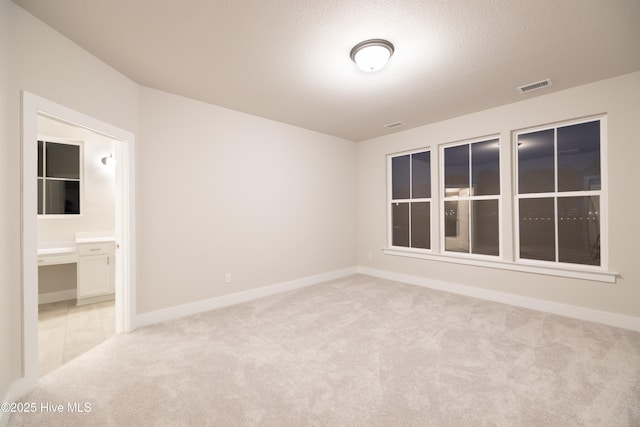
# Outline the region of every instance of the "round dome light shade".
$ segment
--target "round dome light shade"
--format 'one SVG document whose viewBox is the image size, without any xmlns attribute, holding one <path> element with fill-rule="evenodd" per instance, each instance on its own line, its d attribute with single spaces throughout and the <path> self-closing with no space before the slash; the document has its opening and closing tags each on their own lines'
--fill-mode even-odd
<svg viewBox="0 0 640 427">
<path fill-rule="evenodd" d="M 386 64 L 394 51 L 393 45 L 389 41 L 378 39 L 373 39 L 362 42 L 355 46 L 351 51 L 350 57 L 362 71 L 369 72 L 374 72 L 383 68 Z"/>
</svg>

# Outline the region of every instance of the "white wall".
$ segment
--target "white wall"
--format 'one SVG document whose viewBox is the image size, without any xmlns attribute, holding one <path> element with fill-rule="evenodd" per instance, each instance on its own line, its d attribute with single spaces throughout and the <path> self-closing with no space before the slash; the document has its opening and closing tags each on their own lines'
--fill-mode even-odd
<svg viewBox="0 0 640 427">
<path fill-rule="evenodd" d="M 138 205 L 138 311 L 142 313 L 354 266 L 356 262 L 355 210 L 356 206 L 356 145 L 352 142 L 150 89 L 141 89 L 141 130 L 137 153 Z M 224 284 L 224 275 L 232 272 L 232 284 Z"/>
<path fill-rule="evenodd" d="M 640 156 L 640 72 L 631 74 L 555 93 L 362 142 L 358 146 L 358 262 L 361 266 L 459 284 L 631 316 L 640 317 L 640 265 L 637 254 L 637 245 L 640 240 L 640 228 L 635 221 L 635 213 L 640 210 L 640 203 L 635 191 L 640 178 L 638 163 Z M 381 250 L 386 244 L 386 171 L 385 156 L 390 153 L 430 146 L 434 149 L 439 144 L 499 133 L 503 141 L 510 141 L 510 131 L 523 128 L 592 115 L 608 113 L 608 135 L 610 263 L 609 269 L 620 273 L 617 283 L 613 284 L 453 264 L 436 261 L 406 258 L 382 254 Z M 513 238 L 512 229 L 505 227 L 506 238 Z M 366 255 L 370 253 L 374 256 L 370 261 Z"/>
<path fill-rule="evenodd" d="M 8 0 L 0 0 L 0 198 L 3 202 L 0 211 L 0 349 L 0 399 L 6 399 L 10 384 L 18 377 L 20 366 L 20 353 L 6 350 L 18 347 L 20 343 L 20 260 L 16 249 L 18 243 L 16 230 L 19 226 L 19 205 L 15 196 L 20 193 L 17 185 L 19 158 L 15 149 L 18 145 L 18 141 L 9 140 L 9 67 L 10 60 L 9 49 L 9 25 L 11 18 L 11 7 Z M 15 206 L 12 210 L 9 206 Z"/>
<path fill-rule="evenodd" d="M 77 287 L 77 263 L 70 263 L 68 264 L 64 264 L 44 266 L 38 267 L 38 287 L 39 301 L 43 295 L 65 291 L 76 291 Z M 52 302 L 51 300 L 40 301 L 40 303 Z"/>
<path fill-rule="evenodd" d="M 12 384 L 21 377 L 21 329 L 22 325 L 21 312 L 21 197 L 20 193 L 21 171 L 21 91 L 25 90 L 129 131 L 136 134 L 138 123 L 138 85 L 106 65 L 8 0 L 0 0 L 0 125 L 1 132 L 0 159 L 0 193 L 2 204 L 0 217 L 0 337 L 0 399 L 10 392 Z M 9 79 L 8 89 L 3 83 L 7 74 Z"/>
<path fill-rule="evenodd" d="M 38 121 L 38 131 L 41 136 L 60 138 L 83 142 L 83 173 L 82 180 L 83 190 L 81 195 L 82 203 L 82 212 L 80 216 L 55 217 L 39 216 L 38 221 L 38 243 L 74 241 L 76 232 L 109 232 L 113 235 L 115 228 L 115 168 L 111 165 L 105 165 L 101 162 L 102 158 L 114 152 L 116 141 L 88 130 L 67 124 L 45 117 L 39 116 Z"/>
<path fill-rule="evenodd" d="M 0 303 L 6 310 L 0 310 L 0 343 L 5 351 L 0 352 L 0 395 L 5 395 L 21 374 L 21 327 L 20 248 L 21 233 L 20 164 L 20 91 L 28 91 L 136 134 L 137 286 L 138 313 L 142 313 L 354 266 L 356 262 L 356 145 L 352 142 L 140 87 L 7 0 L 1 0 L 0 43 L 0 85 L 9 74 L 8 90 L 1 86 L 0 120 L 9 135 L 2 134 L 0 192 L 5 203 L 0 211 L 0 266 Z M 233 273 L 233 284 L 224 286 L 224 273 Z"/>
<path fill-rule="evenodd" d="M 639 202 L 633 195 L 639 172 L 638 118 L 640 114 L 640 72 L 364 142 L 359 144 L 145 88 L 140 87 L 7 0 L 0 0 L 0 200 L 4 201 L 0 214 L 0 396 L 21 376 L 20 201 L 20 90 L 25 90 L 136 134 L 137 258 L 138 313 L 142 313 L 349 267 L 360 265 L 632 315 L 640 317 L 640 270 L 635 253 L 640 230 L 632 221 Z M 386 237 L 385 154 L 392 152 L 498 132 L 508 139 L 509 130 L 603 112 L 609 113 L 611 269 L 622 273 L 617 285 L 598 283 L 387 256 L 380 254 Z M 233 284 L 223 284 L 226 272 L 233 273 Z"/>
</svg>

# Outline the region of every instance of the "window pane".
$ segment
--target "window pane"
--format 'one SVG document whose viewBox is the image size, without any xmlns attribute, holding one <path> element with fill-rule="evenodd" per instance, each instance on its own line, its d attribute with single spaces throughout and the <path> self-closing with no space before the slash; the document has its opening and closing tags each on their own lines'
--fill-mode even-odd
<svg viewBox="0 0 640 427">
<path fill-rule="evenodd" d="M 551 192 L 555 191 L 554 179 L 554 129 L 541 131 L 519 135 L 518 140 L 518 188 L 519 194 Z"/>
<path fill-rule="evenodd" d="M 564 197 L 558 198 L 558 230 L 559 262 L 594 265 L 600 265 L 600 235 L 599 196 L 590 197 Z"/>
<path fill-rule="evenodd" d="M 417 248 L 430 249 L 430 204 L 426 202 L 411 203 L 411 246 Z"/>
<path fill-rule="evenodd" d="M 416 153 L 412 155 L 412 198 L 431 198 L 431 185 L 430 152 L 426 152 Z"/>
<path fill-rule="evenodd" d="M 445 201 L 445 211 L 444 215 L 445 221 L 445 251 L 469 253 L 469 202 L 466 200 L 458 201 Z"/>
<path fill-rule="evenodd" d="M 499 229 L 498 200 L 476 200 L 471 202 L 472 222 L 473 237 L 472 252 L 476 254 L 499 255 Z"/>
<path fill-rule="evenodd" d="M 536 198 L 534 199 L 520 199 L 519 206 L 520 258 L 555 261 L 555 231 L 554 198 Z"/>
<path fill-rule="evenodd" d="M 46 214 L 80 214 L 80 202 L 79 181 L 47 180 L 46 183 Z"/>
<path fill-rule="evenodd" d="M 469 175 L 469 145 L 467 145 L 445 148 L 444 152 L 445 174 L 445 197 L 469 195 L 468 191 L 470 182 Z"/>
<path fill-rule="evenodd" d="M 500 181 L 499 144 L 498 139 L 471 144 L 472 156 L 472 179 L 473 195 L 500 195 Z"/>
<path fill-rule="evenodd" d="M 392 203 L 392 246 L 400 246 L 409 247 L 409 203 Z"/>
<path fill-rule="evenodd" d="M 44 213 L 43 210 L 43 183 L 43 179 L 38 179 L 37 182 L 37 191 L 38 195 L 37 204 L 37 212 L 39 215 Z"/>
<path fill-rule="evenodd" d="M 396 157 L 392 158 L 392 199 L 406 199 L 410 198 L 410 158 L 409 154 L 404 156 Z"/>
<path fill-rule="evenodd" d="M 600 121 L 595 121 L 558 128 L 557 133 L 558 173 L 558 191 L 601 190 L 600 169 Z"/>
<path fill-rule="evenodd" d="M 79 158 L 80 147 L 76 145 L 63 144 L 47 142 L 45 145 L 46 153 L 46 176 L 49 177 L 79 179 L 80 177 L 80 156 Z"/>
<path fill-rule="evenodd" d="M 37 176 L 39 177 L 43 177 L 43 145 L 43 141 L 38 141 L 37 144 L 38 157 Z"/>
</svg>

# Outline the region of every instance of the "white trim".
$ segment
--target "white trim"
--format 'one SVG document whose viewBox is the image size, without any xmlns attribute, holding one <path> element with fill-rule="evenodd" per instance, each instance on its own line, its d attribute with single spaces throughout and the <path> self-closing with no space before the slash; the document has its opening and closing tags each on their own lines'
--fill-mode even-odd
<svg viewBox="0 0 640 427">
<path fill-rule="evenodd" d="M 67 290 L 59 291 L 55 292 L 43 293 L 38 295 L 38 304 L 44 304 L 75 299 L 76 299 L 77 295 L 77 289 L 69 289 Z"/>
<path fill-rule="evenodd" d="M 3 399 L 0 403 L 14 403 L 20 400 L 24 396 L 29 393 L 33 390 L 34 386 L 30 384 L 25 377 L 24 377 L 10 383 Z M 0 411 L 0 427 L 4 427 L 8 425 L 12 413 Z"/>
<path fill-rule="evenodd" d="M 604 115 L 599 116 L 600 122 L 600 157 L 601 165 L 600 176 L 601 180 L 600 207 L 600 248 L 601 264 L 604 268 L 608 268 L 609 264 L 609 206 L 608 202 L 609 192 L 609 187 L 608 152 L 609 143 L 608 132 L 608 117 L 605 113 Z"/>
<path fill-rule="evenodd" d="M 636 331 L 640 331 L 640 317 L 636 317 L 566 304 L 535 298 L 516 295 L 459 284 L 443 282 L 426 278 L 364 267 L 357 267 L 358 273 L 380 278 L 462 295 L 511 305 L 534 310 L 607 325 Z"/>
<path fill-rule="evenodd" d="M 421 252 L 416 252 L 409 250 L 402 250 L 395 248 L 383 248 L 383 253 L 388 255 L 399 256 L 460 264 L 499 269 L 531 273 L 554 276 L 574 278 L 609 283 L 615 283 L 619 273 L 607 271 L 603 270 L 599 267 L 591 269 L 586 266 L 582 269 L 574 268 L 572 264 L 549 263 L 544 265 L 538 265 L 534 260 L 529 264 L 523 260 L 516 262 L 507 261 L 496 259 L 492 256 L 470 254 L 462 253 L 458 255 L 453 253 L 441 254 L 437 254 Z"/>
<path fill-rule="evenodd" d="M 356 267 L 343 269 L 272 285 L 213 298 L 177 306 L 170 307 L 163 309 L 138 315 L 136 319 L 136 326 L 140 327 L 204 312 L 245 302 L 287 291 L 293 290 L 352 275 L 357 273 Z"/>
<path fill-rule="evenodd" d="M 391 200 L 393 200 L 393 175 L 392 166 L 394 155 L 387 155 L 386 158 L 386 192 L 387 196 L 386 201 L 386 208 L 387 216 L 386 220 L 387 234 L 387 243 L 392 246 L 393 242 L 393 210 Z"/>
<path fill-rule="evenodd" d="M 38 385 L 38 315 L 37 311 L 38 299 L 37 226 L 37 181 L 33 178 L 37 176 L 37 163 L 32 159 L 37 159 L 37 145 L 32 142 L 37 140 L 38 132 L 37 116 L 39 108 L 38 103 L 39 99 L 24 91 L 22 97 L 22 178 L 21 183 L 22 205 L 22 294 L 22 315 L 22 376 L 19 387 L 26 392 L 30 391 Z"/>
<path fill-rule="evenodd" d="M 20 397 L 27 393 L 30 389 L 24 389 L 23 380 L 18 380 L 11 383 L 6 391 L 5 395 L 0 403 L 13 403 L 18 401 Z M 0 411 L 0 427 L 8 426 L 9 420 L 11 416 L 11 412 Z"/>
<path fill-rule="evenodd" d="M 38 316 L 37 210 L 37 193 L 36 172 L 37 147 L 33 143 L 38 137 L 38 115 L 45 116 L 81 127 L 106 136 L 119 142 L 115 147 L 120 160 L 116 165 L 116 185 L 118 197 L 116 197 L 116 237 L 122 247 L 117 254 L 116 293 L 116 332 L 128 332 L 133 330 L 132 320 L 135 316 L 136 305 L 135 296 L 135 177 L 135 134 L 119 128 L 25 91 L 22 91 L 22 176 L 21 180 L 22 208 L 22 239 L 21 243 L 23 316 L 22 323 L 22 378 L 17 381 L 21 396 L 34 389 L 38 383 Z"/>
</svg>

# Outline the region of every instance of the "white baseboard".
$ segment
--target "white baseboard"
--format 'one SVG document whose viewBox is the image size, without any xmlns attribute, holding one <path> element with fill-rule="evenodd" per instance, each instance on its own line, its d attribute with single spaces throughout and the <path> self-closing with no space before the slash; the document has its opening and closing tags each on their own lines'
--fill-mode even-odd
<svg viewBox="0 0 640 427">
<path fill-rule="evenodd" d="M 8 389 L 5 394 L 0 403 L 5 403 L 3 402 L 12 403 L 17 402 L 19 399 L 32 391 L 36 388 L 37 384 L 30 383 L 27 379 L 23 377 L 13 382 L 9 385 Z M 6 427 L 8 424 L 11 416 L 11 412 L 0 411 L 0 427 Z"/>
<path fill-rule="evenodd" d="M 111 293 L 111 294 L 102 295 L 91 297 L 79 298 L 76 303 L 78 306 L 83 305 L 92 304 L 100 302 L 113 301 L 115 300 L 115 293 Z"/>
<path fill-rule="evenodd" d="M 5 395 L 0 403 L 12 403 L 17 400 L 14 396 L 13 388 L 13 384 L 11 384 Z M 10 412 L 0 411 L 0 427 L 7 427 L 11 414 Z"/>
<path fill-rule="evenodd" d="M 72 299 L 76 299 L 77 293 L 76 289 L 68 289 L 70 290 L 56 291 L 58 292 L 43 293 L 38 295 L 38 304 L 43 304 L 64 301 Z"/>
<path fill-rule="evenodd" d="M 290 281 L 213 298 L 151 312 L 137 315 L 135 325 L 137 327 L 145 326 L 165 321 L 237 304 L 287 291 L 301 288 L 332 280 L 349 276 L 357 273 L 357 267 L 343 269 Z"/>
<path fill-rule="evenodd" d="M 501 303 L 578 319 L 636 331 L 640 331 L 640 318 L 609 312 L 539 299 L 484 289 L 471 286 L 444 282 L 427 278 L 365 267 L 358 267 L 357 272 L 362 274 L 385 279 L 429 288 Z"/>
<path fill-rule="evenodd" d="M 233 305 L 283 292 L 317 284 L 323 282 L 348 276 L 357 273 L 429 288 L 530 309 L 622 328 L 636 331 L 640 331 L 640 318 L 588 308 L 501 292 L 465 285 L 440 281 L 427 278 L 365 267 L 353 267 L 273 285 L 173 307 L 147 313 L 139 314 L 136 318 L 135 327 L 141 327 L 210 310 Z"/>
</svg>

